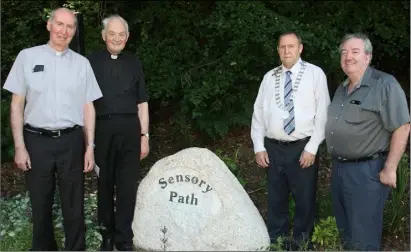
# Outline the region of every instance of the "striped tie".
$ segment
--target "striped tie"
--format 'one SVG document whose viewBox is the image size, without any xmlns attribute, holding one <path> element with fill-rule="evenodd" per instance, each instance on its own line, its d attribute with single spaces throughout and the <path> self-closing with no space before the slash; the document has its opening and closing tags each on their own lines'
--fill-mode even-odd
<svg viewBox="0 0 411 252">
<path fill-rule="evenodd" d="M 286 73 L 286 77 L 284 89 L 284 98 L 285 108 L 289 113 L 289 117 L 284 120 L 284 128 L 285 132 L 289 135 L 290 134 L 295 130 L 294 111 L 294 107 L 292 99 L 291 101 L 290 101 L 292 90 L 292 81 L 290 75 L 291 75 L 291 71 L 287 71 Z"/>
</svg>

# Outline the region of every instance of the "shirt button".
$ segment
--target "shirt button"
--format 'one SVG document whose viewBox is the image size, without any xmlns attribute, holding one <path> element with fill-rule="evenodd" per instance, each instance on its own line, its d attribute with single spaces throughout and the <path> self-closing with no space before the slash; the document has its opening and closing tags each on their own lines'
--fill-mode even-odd
<svg viewBox="0 0 411 252">
<path fill-rule="evenodd" d="M 333 146 L 331 146 L 331 149 L 333 149 Z"/>
<path fill-rule="evenodd" d="M 338 118 L 339 117 L 334 118 L 337 120 Z"/>
<path fill-rule="evenodd" d="M 331 132 L 332 135 L 335 133 Z"/>
<path fill-rule="evenodd" d="M 342 107 L 345 105 L 341 104 Z"/>
</svg>

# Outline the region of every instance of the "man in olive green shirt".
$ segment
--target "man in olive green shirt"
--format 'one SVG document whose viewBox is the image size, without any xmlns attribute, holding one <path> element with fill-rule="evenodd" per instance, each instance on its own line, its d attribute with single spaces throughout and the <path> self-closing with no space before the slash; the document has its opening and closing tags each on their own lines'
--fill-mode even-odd
<svg viewBox="0 0 411 252">
<path fill-rule="evenodd" d="M 344 249 L 349 250 L 379 250 L 382 230 L 384 204 L 388 196 L 391 187 L 396 187 L 396 168 L 405 150 L 410 128 L 410 121 L 408 108 L 405 95 L 400 85 L 393 76 L 375 69 L 369 66 L 372 56 L 372 44 L 365 34 L 349 34 L 344 37 L 340 45 L 341 66 L 348 78 L 339 86 L 329 107 L 325 133 L 328 151 L 333 156 L 332 180 L 331 185 L 333 208 L 338 227 L 340 231 Z"/>
</svg>

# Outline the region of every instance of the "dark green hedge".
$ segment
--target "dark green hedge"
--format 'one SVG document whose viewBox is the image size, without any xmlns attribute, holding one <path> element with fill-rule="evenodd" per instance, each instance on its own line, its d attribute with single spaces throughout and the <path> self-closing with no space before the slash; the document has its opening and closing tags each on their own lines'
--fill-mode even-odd
<svg viewBox="0 0 411 252">
<path fill-rule="evenodd" d="M 368 33 L 374 46 L 373 65 L 396 76 L 409 94 L 409 1 L 382 1 L 378 2 L 342 1 L 183 1 L 176 2 L 166 1 L 118 1 L 2 1 L 2 78 L 3 82 L 18 52 L 23 48 L 46 42 L 48 37 L 45 25 L 47 11 L 66 2 L 72 8 L 84 13 L 86 52 L 104 47 L 100 33 L 100 19 L 108 14 L 119 13 L 129 22 L 131 35 L 127 49 L 137 54 L 143 62 L 152 108 L 156 110 L 169 109 L 177 125 L 182 128 L 199 131 L 212 137 L 223 137 L 232 127 L 250 125 L 253 103 L 263 76 L 269 70 L 279 64 L 276 48 L 276 42 L 279 33 L 286 30 L 295 30 L 302 36 L 304 44 L 303 58 L 323 68 L 328 78 L 331 95 L 344 76 L 339 65 L 338 43 L 345 33 L 358 31 Z M 8 112 L 9 95 L 2 91 L 2 153 L 3 161 L 12 154 L 12 144 L 9 133 Z"/>
</svg>

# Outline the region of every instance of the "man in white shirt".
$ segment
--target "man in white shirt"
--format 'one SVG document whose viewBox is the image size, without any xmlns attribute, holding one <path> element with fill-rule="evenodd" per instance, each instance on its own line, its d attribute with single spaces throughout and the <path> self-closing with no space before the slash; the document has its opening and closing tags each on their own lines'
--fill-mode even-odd
<svg viewBox="0 0 411 252">
<path fill-rule="evenodd" d="M 257 163 L 260 167 L 267 168 L 268 192 L 268 230 L 272 243 L 276 243 L 278 237 L 288 238 L 289 226 L 289 192 L 291 192 L 295 202 L 294 228 L 292 241 L 285 241 L 286 249 L 298 250 L 298 246 L 308 243 L 311 248 L 310 239 L 314 225 L 316 198 L 316 188 L 318 173 L 319 159 L 317 154 L 319 146 L 325 137 L 324 133 L 328 107 L 330 100 L 326 77 L 321 68 L 304 61 L 300 57 L 303 47 L 300 36 L 293 32 L 288 32 L 280 35 L 277 50 L 282 63 L 283 64 L 266 73 L 261 84 L 254 106 L 254 112 L 252 117 L 251 134 Z"/>
</svg>

